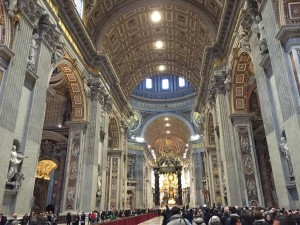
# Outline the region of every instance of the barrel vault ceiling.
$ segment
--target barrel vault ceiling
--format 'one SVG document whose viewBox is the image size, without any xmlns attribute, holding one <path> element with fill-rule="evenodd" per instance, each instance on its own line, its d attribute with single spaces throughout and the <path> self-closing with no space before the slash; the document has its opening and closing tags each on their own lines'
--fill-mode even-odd
<svg viewBox="0 0 300 225">
<path fill-rule="evenodd" d="M 200 75 L 204 60 L 205 48 L 214 44 L 215 42 L 225 0 L 158 0 L 98 0 L 93 8 L 85 19 L 85 24 L 92 39 L 100 52 L 107 55 L 116 73 L 125 95 L 128 100 L 132 91 L 137 84 L 147 77 L 158 74 L 173 74 L 182 76 L 190 82 L 197 91 L 200 83 Z M 151 15 L 155 11 L 161 12 L 161 21 L 156 23 L 150 19 Z M 158 40 L 162 41 L 163 45 L 161 49 L 156 49 L 155 44 Z M 160 65 L 164 65 L 166 69 L 162 72 L 158 70 Z"/>
</svg>

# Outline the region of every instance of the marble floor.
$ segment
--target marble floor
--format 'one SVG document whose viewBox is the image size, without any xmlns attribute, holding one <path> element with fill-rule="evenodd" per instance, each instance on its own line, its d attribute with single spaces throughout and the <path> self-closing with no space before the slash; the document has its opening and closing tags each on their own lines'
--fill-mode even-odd
<svg viewBox="0 0 300 225">
<path fill-rule="evenodd" d="M 162 223 L 163 217 L 157 217 L 152 219 L 139 224 L 140 225 L 161 225 Z"/>
</svg>

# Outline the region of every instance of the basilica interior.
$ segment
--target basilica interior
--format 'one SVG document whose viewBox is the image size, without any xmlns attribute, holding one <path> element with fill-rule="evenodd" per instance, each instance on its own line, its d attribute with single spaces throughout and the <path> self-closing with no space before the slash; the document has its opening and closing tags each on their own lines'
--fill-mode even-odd
<svg viewBox="0 0 300 225">
<path fill-rule="evenodd" d="M 92 210 L 105 210 L 160 208 L 173 205 L 196 207 L 202 205 L 284 207 L 288 209 L 300 208 L 299 198 L 300 188 L 300 158 L 297 154 L 300 134 L 300 0 L 91 0 L 1 0 L 0 6 L 0 212 L 9 215 L 50 210 L 63 215 L 69 212 L 88 212 Z"/>
</svg>

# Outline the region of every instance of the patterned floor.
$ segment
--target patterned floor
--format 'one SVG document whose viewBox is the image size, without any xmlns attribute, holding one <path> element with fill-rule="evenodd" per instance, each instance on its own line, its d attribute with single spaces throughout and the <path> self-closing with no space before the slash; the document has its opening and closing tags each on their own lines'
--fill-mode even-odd
<svg viewBox="0 0 300 225">
<path fill-rule="evenodd" d="M 161 225 L 162 223 L 163 217 L 157 217 L 152 219 L 139 224 L 140 225 Z"/>
</svg>

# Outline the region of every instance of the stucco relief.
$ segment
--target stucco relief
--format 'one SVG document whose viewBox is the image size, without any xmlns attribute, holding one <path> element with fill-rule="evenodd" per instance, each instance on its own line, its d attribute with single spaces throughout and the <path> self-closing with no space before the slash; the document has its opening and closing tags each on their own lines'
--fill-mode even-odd
<svg viewBox="0 0 300 225">
<path fill-rule="evenodd" d="M 80 149 L 81 133 L 77 132 L 76 132 L 72 135 L 73 137 L 71 143 L 70 156 L 69 160 L 68 175 L 67 191 L 66 198 L 66 202 L 65 209 L 70 210 L 74 210 L 75 208 L 75 204 L 76 188 L 78 173 L 78 169 L 79 157 Z"/>
<path fill-rule="evenodd" d="M 118 162 L 119 164 L 118 158 L 112 158 L 111 182 L 111 192 L 110 205 L 111 209 L 116 209 L 117 205 L 118 186 Z"/>
<path fill-rule="evenodd" d="M 244 176 L 246 184 L 246 188 L 248 201 L 250 206 L 258 206 L 259 202 L 257 192 L 257 185 L 255 180 L 255 174 L 253 160 L 251 153 L 251 148 L 250 144 L 248 127 L 239 126 L 237 129 L 239 137 L 241 155 L 242 159 L 242 164 L 244 172 Z"/>
<path fill-rule="evenodd" d="M 214 188 L 215 192 L 215 201 L 214 201 L 218 206 L 222 205 L 221 189 L 220 180 L 218 164 L 217 156 L 215 155 L 214 154 L 211 158 L 212 165 L 213 181 Z"/>
</svg>

